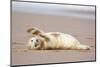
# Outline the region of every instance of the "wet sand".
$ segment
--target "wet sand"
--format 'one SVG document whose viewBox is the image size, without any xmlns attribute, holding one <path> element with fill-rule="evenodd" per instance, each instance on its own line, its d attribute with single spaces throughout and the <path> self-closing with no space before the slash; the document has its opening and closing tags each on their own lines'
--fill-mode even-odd
<svg viewBox="0 0 100 67">
<path fill-rule="evenodd" d="M 85 61 L 91 61 L 95 60 L 95 21 L 90 19 L 88 20 L 89 19 L 84 20 L 84 19 L 75 18 L 60 16 L 53 16 L 34 14 L 27 14 L 23 13 L 13 12 L 12 15 L 12 45 L 11 50 L 12 48 L 12 65 L 19 65 L 34 64 L 38 64 L 51 63 L 68 62 Z M 27 42 L 27 41 L 30 37 L 31 35 L 26 32 L 28 28 L 32 28 L 30 27 L 37 27 L 46 32 L 50 32 L 52 31 L 57 32 L 61 32 L 73 35 L 75 37 L 83 44 L 85 44 L 91 46 L 92 46 L 90 50 L 28 50 L 26 46 Z"/>
</svg>

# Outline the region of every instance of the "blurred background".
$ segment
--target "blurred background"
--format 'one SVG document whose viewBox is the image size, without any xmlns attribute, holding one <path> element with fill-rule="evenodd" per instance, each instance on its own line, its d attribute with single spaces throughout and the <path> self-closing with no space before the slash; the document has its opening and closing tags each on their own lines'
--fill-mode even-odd
<svg viewBox="0 0 100 67">
<path fill-rule="evenodd" d="M 12 2 L 12 34 L 14 38 L 13 40 L 19 37 L 21 36 L 19 35 L 22 35 L 26 37 L 27 33 L 26 30 L 29 28 L 33 27 L 37 27 L 46 32 L 54 31 L 57 32 L 62 32 L 72 34 L 82 34 L 93 35 L 94 37 L 95 29 L 95 7 L 87 6 L 83 6 L 71 5 L 55 4 L 38 3 L 24 2 Z"/>
</svg>

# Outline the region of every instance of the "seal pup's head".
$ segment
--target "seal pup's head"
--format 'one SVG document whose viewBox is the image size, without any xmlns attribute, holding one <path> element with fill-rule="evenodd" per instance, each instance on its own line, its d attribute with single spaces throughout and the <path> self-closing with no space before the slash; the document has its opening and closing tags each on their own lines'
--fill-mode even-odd
<svg viewBox="0 0 100 67">
<path fill-rule="evenodd" d="M 39 37 L 38 36 L 34 36 L 30 38 L 28 42 L 28 48 L 31 49 L 39 49 L 43 46 L 42 43 L 43 45 L 43 40 Z"/>
<path fill-rule="evenodd" d="M 32 34 L 32 37 L 29 39 L 28 44 L 29 49 L 43 49 L 44 45 L 44 42 L 45 44 L 48 40 L 49 42 L 49 37 L 47 35 L 46 36 L 44 32 L 35 27 L 33 28 L 29 28 L 27 31 L 27 32 Z"/>
</svg>

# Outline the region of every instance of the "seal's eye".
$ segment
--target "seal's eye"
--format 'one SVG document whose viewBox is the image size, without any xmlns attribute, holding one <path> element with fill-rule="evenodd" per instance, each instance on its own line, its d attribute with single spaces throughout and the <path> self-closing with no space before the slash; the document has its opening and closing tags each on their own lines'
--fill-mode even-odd
<svg viewBox="0 0 100 67">
<path fill-rule="evenodd" d="M 36 40 L 36 42 L 39 42 L 39 40 Z"/>
<path fill-rule="evenodd" d="M 30 41 L 33 42 L 33 40 Z"/>
</svg>

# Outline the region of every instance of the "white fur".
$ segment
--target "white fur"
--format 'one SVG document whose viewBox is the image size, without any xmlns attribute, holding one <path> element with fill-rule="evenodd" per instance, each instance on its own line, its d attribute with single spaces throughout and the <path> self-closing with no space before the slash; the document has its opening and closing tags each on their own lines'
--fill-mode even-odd
<svg viewBox="0 0 100 67">
<path fill-rule="evenodd" d="M 46 40 L 46 39 L 38 35 L 35 35 L 29 39 L 28 43 L 28 47 L 30 47 L 32 49 L 39 49 L 37 48 L 42 49 L 50 49 L 48 48 L 53 49 L 81 49 L 85 50 L 91 48 L 89 46 L 80 44 L 80 43 L 77 39 L 72 36 L 71 35 L 58 32 L 51 32 L 47 33 L 42 34 L 48 38 L 50 39 L 47 41 Z M 34 47 L 36 40 L 37 39 L 41 42 L 38 43 L 38 47 Z M 56 36 L 51 34 L 59 34 Z M 33 40 L 33 42 L 30 41 Z M 43 43 L 42 44 L 42 42 L 43 42 Z"/>
</svg>

